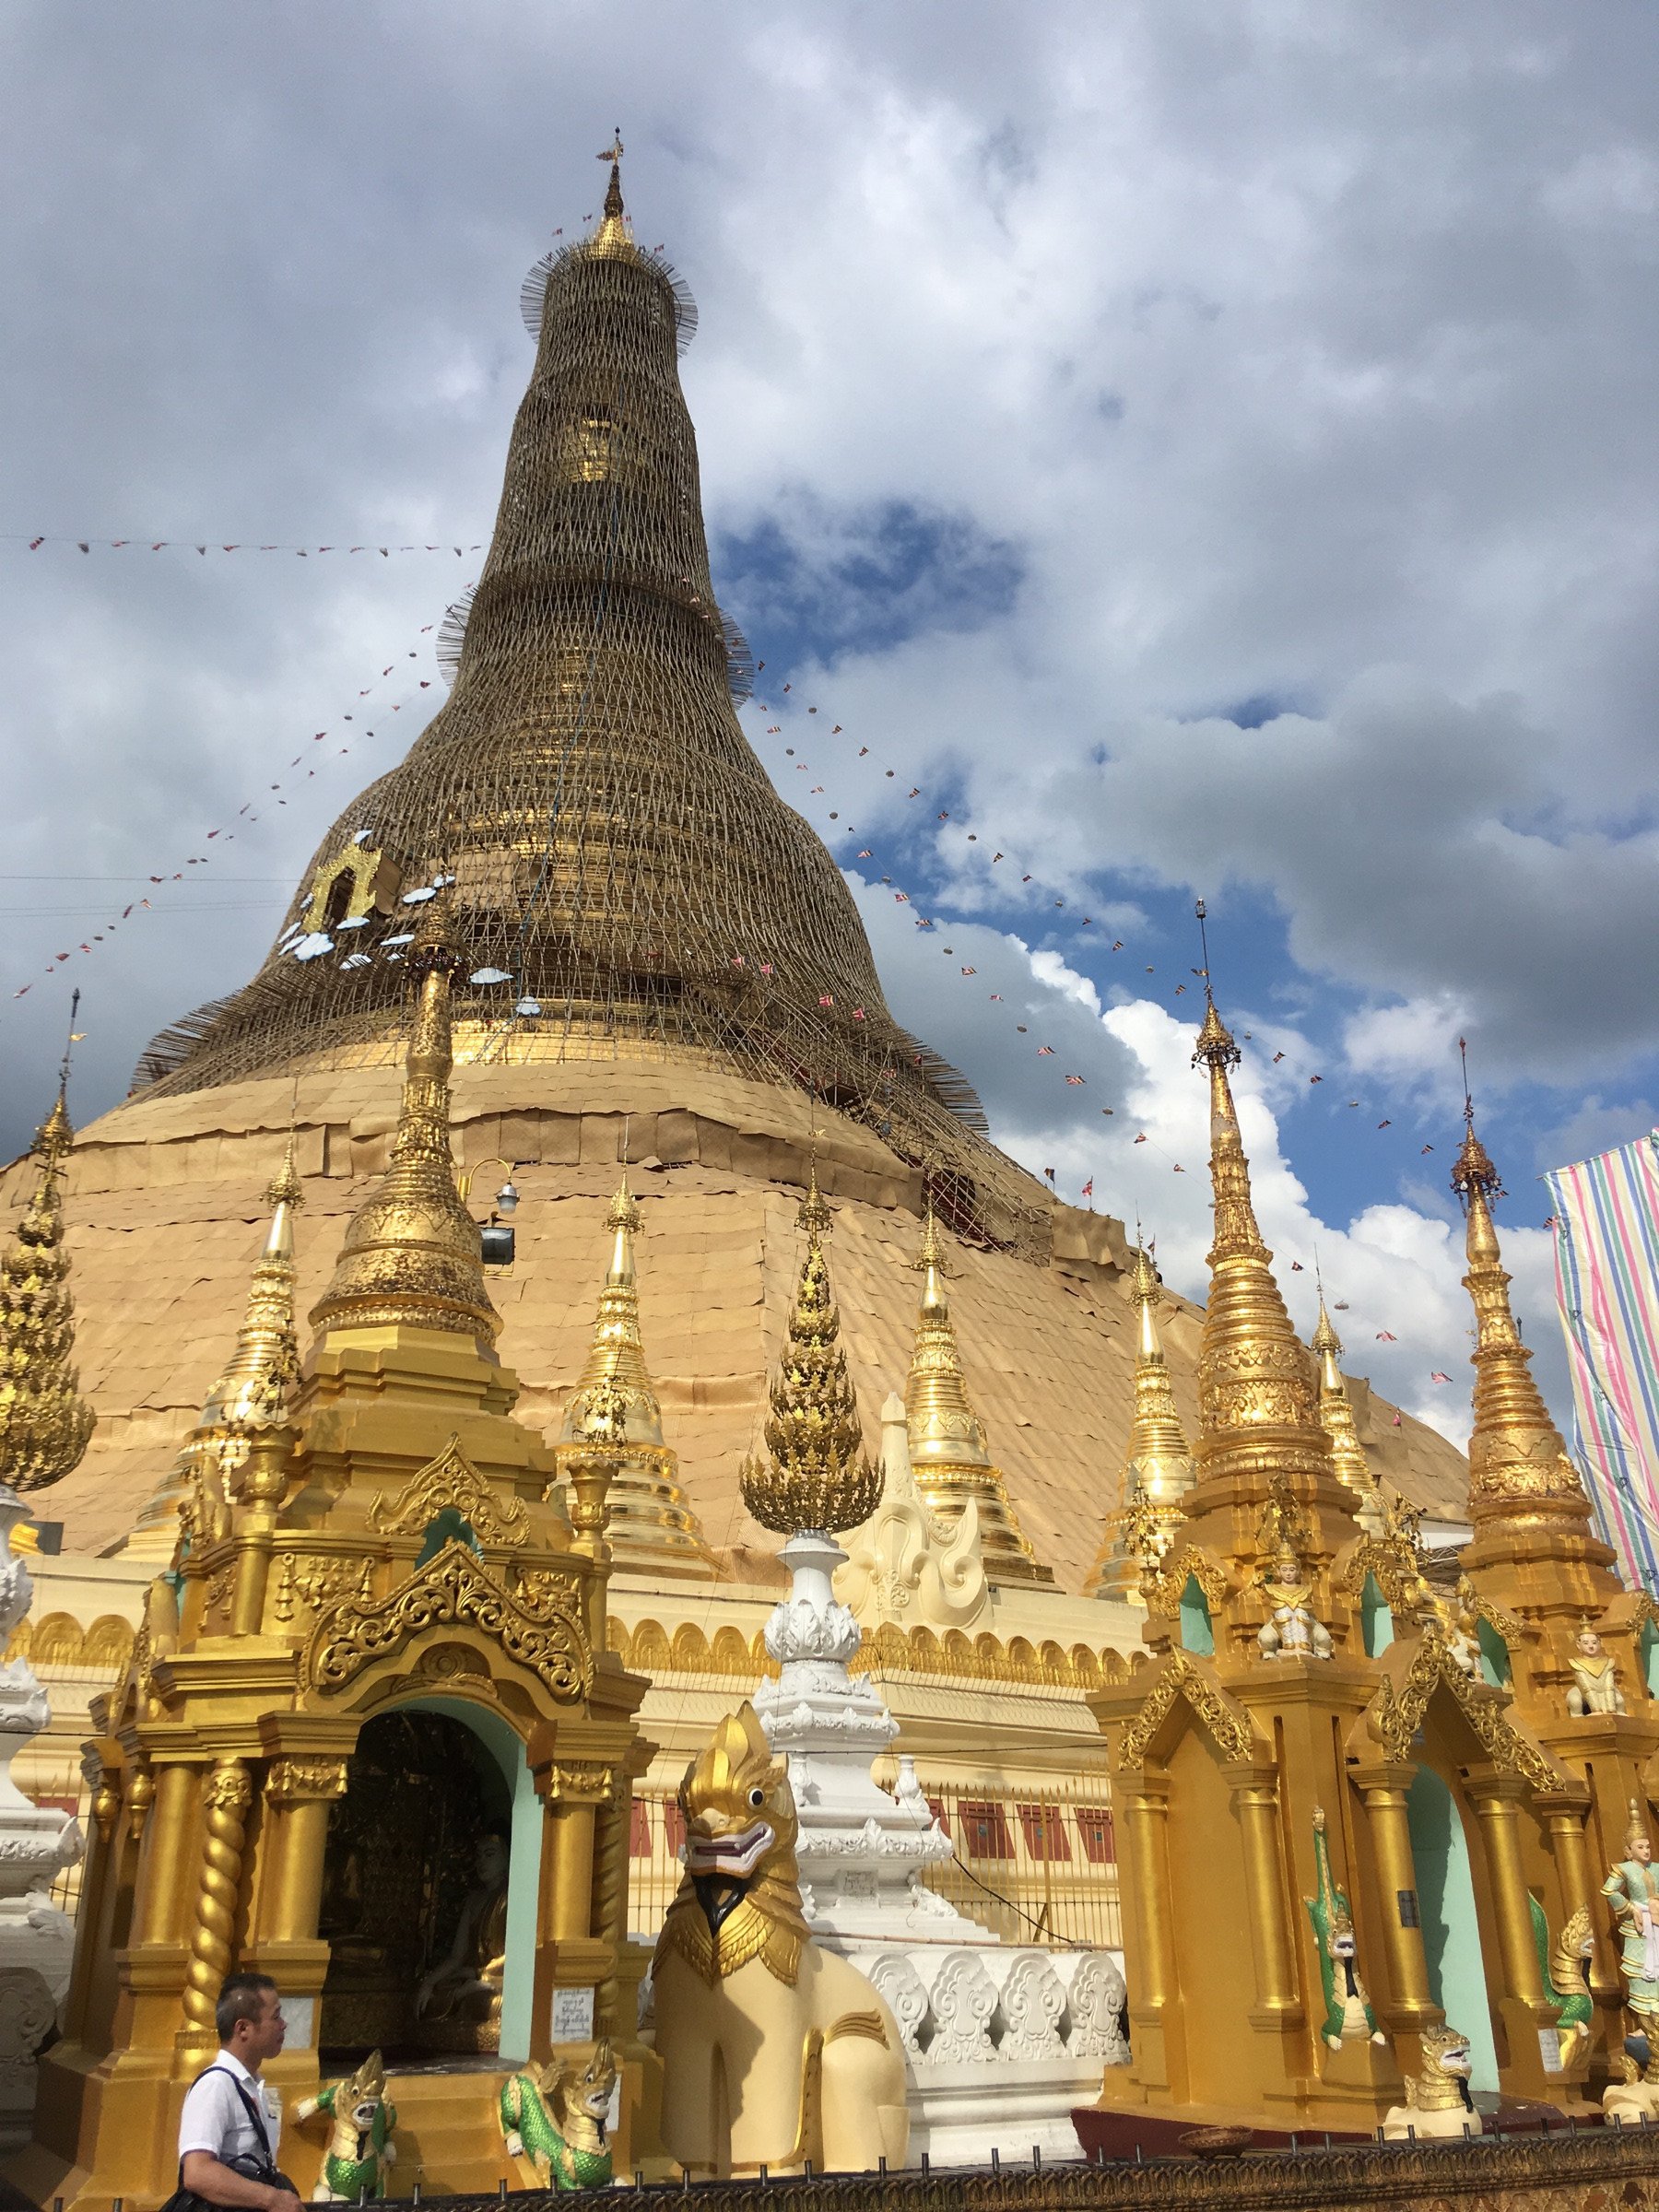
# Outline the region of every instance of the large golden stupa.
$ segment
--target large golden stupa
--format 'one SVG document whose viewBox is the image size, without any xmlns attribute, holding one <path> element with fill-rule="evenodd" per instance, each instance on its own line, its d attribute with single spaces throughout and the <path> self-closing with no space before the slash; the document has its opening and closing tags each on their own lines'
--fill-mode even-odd
<svg viewBox="0 0 1659 2212">
<path fill-rule="evenodd" d="M 904 1584 L 857 1544 L 845 1592 L 919 1782 L 959 1849 L 935 1884 L 1006 1935 L 1113 1946 L 1120 1927 L 1106 1744 L 1091 1704 L 1142 1659 L 1144 1520 L 1175 1525 L 1204 1420 L 1196 1382 L 1203 1315 L 1165 1289 L 1115 1218 L 1065 1207 L 991 1143 L 970 1085 L 890 1018 L 853 902 L 827 849 L 774 792 L 737 724 L 747 651 L 714 601 L 677 356 L 695 314 L 674 272 L 631 240 L 616 166 L 597 231 L 538 266 L 525 290 L 537 359 L 513 431 L 492 549 L 461 633 L 452 696 L 408 753 L 327 830 L 258 976 L 156 1040 L 127 1100 L 78 1135 L 64 1177 L 81 1387 L 98 1413 L 90 1449 L 50 1496 L 63 1550 L 38 1562 L 34 1615 L 18 1632 L 57 1706 L 30 1786 L 72 1800 L 88 1698 L 121 1693 L 159 1700 L 144 1729 L 179 1722 L 153 1654 L 187 1583 L 186 1636 L 242 1601 L 215 1585 L 200 1470 L 221 1469 L 231 1522 L 258 1426 L 291 1400 L 326 1458 L 330 1393 L 397 1388 L 369 1422 L 408 1430 L 362 1485 L 453 1476 L 438 1407 L 470 1392 L 482 1437 L 551 1508 L 619 1418 L 603 1533 L 571 1514 L 608 1587 L 591 1622 L 641 1695 L 641 1770 L 608 1846 L 605 1924 L 650 1936 L 678 1878 L 672 1782 L 768 1665 L 761 1630 L 785 1580 L 773 1538 L 746 1512 L 738 1477 L 765 1421 L 801 1266 L 800 1195 L 815 1183 L 833 1218 L 841 1336 L 865 1438 L 904 1438 L 922 1545 L 983 1564 L 946 1587 L 935 1566 Z M 439 1832 L 481 1838 L 521 1815 L 470 1783 L 441 1723 L 491 1697 L 488 1668 L 428 1685 L 426 1719 L 357 1745 L 342 1806 L 312 1838 L 318 1938 L 304 1954 L 323 2041 L 373 2041 L 391 1985 L 375 1947 L 437 1955 L 447 1926 L 379 1926 L 360 1868 L 408 1841 L 374 1824 L 412 1792 Z M 1339 1374 L 1326 1347 L 1319 1420 L 1338 1425 L 1360 1476 L 1445 1523 L 1464 1518 L 1468 1469 L 1447 1442 Z M 359 1530 L 346 1547 L 261 1524 L 274 1559 L 265 1633 L 284 1645 L 313 1614 L 359 1602 L 343 1578 L 427 1571 Z M 511 1180 L 516 1251 L 479 1300 L 467 1210 Z M 427 2179 L 493 2186 L 492 2155 L 461 2132 Z M 114 1852 L 143 1827 L 93 1772 L 88 1811 Z M 445 962 L 441 1053 L 422 1044 L 435 941 Z M 514 1561 L 463 1517 L 429 1535 Z M 443 2088 L 428 2083 L 429 2142 L 447 2141 Z M 8 1171 L 0 1203 L 15 1218 L 33 1184 Z M 116 1742 L 119 1697 L 94 1730 Z M 446 1116 L 460 1184 L 440 1155 Z"/>
</svg>

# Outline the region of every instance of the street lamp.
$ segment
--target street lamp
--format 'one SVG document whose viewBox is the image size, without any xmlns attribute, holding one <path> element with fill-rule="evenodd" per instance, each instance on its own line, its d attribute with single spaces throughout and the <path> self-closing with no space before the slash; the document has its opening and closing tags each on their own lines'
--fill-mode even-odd
<svg viewBox="0 0 1659 2212">
<path fill-rule="evenodd" d="M 469 1204 L 471 1187 L 482 1168 L 500 1165 L 506 1171 L 506 1177 L 497 1194 L 488 1220 L 479 1223 L 483 1262 L 487 1265 L 510 1266 L 515 1259 L 515 1234 L 510 1221 L 500 1218 L 516 1213 L 520 1194 L 512 1179 L 512 1169 L 530 1162 L 510 1162 L 500 1156 L 489 1156 L 462 1171 L 457 1178 L 458 1193 L 464 1205 Z"/>
</svg>

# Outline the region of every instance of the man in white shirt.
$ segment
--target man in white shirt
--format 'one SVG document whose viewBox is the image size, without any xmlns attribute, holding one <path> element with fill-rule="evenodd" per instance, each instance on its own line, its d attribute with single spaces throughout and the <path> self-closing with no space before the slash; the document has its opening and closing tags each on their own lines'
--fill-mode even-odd
<svg viewBox="0 0 1659 2212">
<path fill-rule="evenodd" d="M 239 1972 L 225 1981 L 217 2004 L 216 2023 L 221 2047 L 212 2065 L 191 2086 L 182 2109 L 179 2143 L 181 2185 L 208 2204 L 236 2212 L 300 2212 L 300 2201 L 276 2166 L 282 2115 L 279 2099 L 258 2079 L 263 2061 L 280 2053 L 287 2033 L 276 1986 L 268 1976 Z"/>
</svg>

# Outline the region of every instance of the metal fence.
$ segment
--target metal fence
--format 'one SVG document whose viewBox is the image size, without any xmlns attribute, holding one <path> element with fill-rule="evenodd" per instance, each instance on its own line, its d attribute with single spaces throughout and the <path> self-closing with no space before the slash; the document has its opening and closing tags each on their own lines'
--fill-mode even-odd
<svg viewBox="0 0 1659 2212">
<path fill-rule="evenodd" d="M 1107 1785 L 1084 1779 L 1009 1794 L 924 1784 L 935 1818 L 953 1844 L 954 1857 L 929 1871 L 925 1882 L 964 1913 L 1006 1942 L 1057 1947 L 1121 1947 L 1121 1917 L 1112 1817 Z M 673 1793 L 641 1790 L 632 1799 L 629 1930 L 640 1940 L 653 1940 L 679 1883 L 683 1824 Z"/>
</svg>

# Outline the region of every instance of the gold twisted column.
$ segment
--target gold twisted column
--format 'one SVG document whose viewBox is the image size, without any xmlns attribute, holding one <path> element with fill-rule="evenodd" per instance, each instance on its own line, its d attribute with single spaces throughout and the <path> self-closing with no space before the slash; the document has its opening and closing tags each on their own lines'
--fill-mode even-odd
<svg viewBox="0 0 1659 2212">
<path fill-rule="evenodd" d="M 1354 1778 L 1361 1789 L 1381 1895 L 1382 1928 L 1388 1966 L 1387 2022 L 1396 2032 L 1419 2033 L 1443 2018 L 1432 1996 L 1420 1921 L 1417 1913 L 1417 1878 L 1408 1820 L 1408 1791 L 1414 1770 L 1410 1766 L 1392 1764 L 1356 1771 Z"/>
<path fill-rule="evenodd" d="M 616 1959 L 627 1935 L 629 1832 L 632 1804 L 632 1780 L 626 1764 L 618 1769 L 610 1796 L 597 1812 L 591 1924 L 592 1936 L 611 1947 L 612 1964 L 596 1990 L 594 2034 L 614 2035 L 626 2025 L 618 2018 L 621 1987 Z"/>
<path fill-rule="evenodd" d="M 1278 1794 L 1273 1767 L 1250 1763 L 1227 1769 L 1234 1812 L 1239 1821 L 1252 1914 L 1257 2001 L 1251 2016 L 1253 2025 L 1277 2028 L 1300 2016 L 1302 2008 L 1291 1955 L 1278 1846 Z"/>
<path fill-rule="evenodd" d="M 216 2039 L 215 2012 L 219 1987 L 230 1969 L 245 1838 L 245 1820 L 253 1794 L 244 1762 L 235 1758 L 218 1760 L 203 1792 L 206 1841 L 183 1996 L 187 2038 L 193 2041 Z"/>
</svg>

